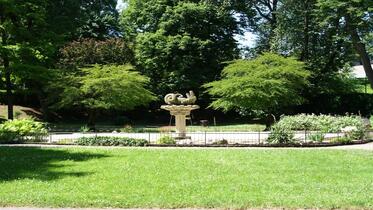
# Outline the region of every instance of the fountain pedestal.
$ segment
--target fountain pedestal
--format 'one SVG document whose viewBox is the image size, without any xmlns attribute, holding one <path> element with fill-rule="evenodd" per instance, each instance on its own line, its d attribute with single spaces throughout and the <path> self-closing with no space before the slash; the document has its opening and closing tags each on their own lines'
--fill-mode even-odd
<svg viewBox="0 0 373 210">
<path fill-rule="evenodd" d="M 186 135 L 186 116 L 190 115 L 191 111 L 196 109 L 200 109 L 198 105 L 164 105 L 160 108 L 169 111 L 172 116 L 175 116 L 175 124 L 177 136 L 177 139 L 184 139 L 188 138 Z"/>
</svg>

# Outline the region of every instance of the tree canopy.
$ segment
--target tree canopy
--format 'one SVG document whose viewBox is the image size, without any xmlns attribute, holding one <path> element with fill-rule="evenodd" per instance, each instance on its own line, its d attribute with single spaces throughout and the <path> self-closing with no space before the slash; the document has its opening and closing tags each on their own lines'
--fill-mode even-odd
<svg viewBox="0 0 373 210">
<path fill-rule="evenodd" d="M 65 74 L 61 76 L 59 82 L 52 84 L 52 89 L 56 91 L 54 94 L 58 96 L 58 101 L 54 106 L 62 108 L 65 107 L 78 107 L 89 111 L 90 116 L 90 120 L 89 124 L 94 125 L 94 118 L 99 111 L 106 110 L 130 110 L 141 105 L 146 105 L 155 99 L 152 92 L 146 89 L 149 79 L 135 71 L 131 65 L 121 65 L 117 66 L 113 65 L 94 65 L 91 67 L 82 68 L 79 72 L 72 74 Z"/>
<path fill-rule="evenodd" d="M 225 111 L 234 110 L 254 110 L 261 111 L 272 114 L 282 110 L 283 108 L 301 104 L 304 99 L 301 94 L 302 91 L 309 83 L 307 79 L 311 73 L 304 69 L 304 64 L 298 61 L 294 58 L 285 58 L 276 54 L 266 53 L 253 60 L 236 60 L 223 69 L 221 80 L 216 81 L 206 84 L 207 92 L 213 96 L 214 100 L 210 106 L 216 109 L 221 109 Z"/>
<path fill-rule="evenodd" d="M 200 104 L 207 104 L 211 102 L 202 85 L 221 78 L 228 79 L 227 75 L 221 73 L 225 66 L 253 62 L 267 51 L 302 62 L 304 67 L 309 73 L 308 80 L 310 84 L 302 93 L 302 97 L 311 103 L 323 97 L 338 100 L 341 107 L 341 94 L 360 94 L 362 81 L 352 81 L 349 70 L 351 65 L 362 64 L 369 82 L 373 86 L 373 70 L 371 66 L 373 53 L 372 16 L 373 1 L 369 0 L 355 0 L 351 1 L 339 0 L 223 0 L 126 0 L 124 9 L 120 12 L 116 9 L 117 0 L 61 0 L 57 1 L 41 0 L 0 0 L 0 61 L 2 102 L 8 104 L 8 117 L 12 119 L 14 102 L 19 99 L 25 103 L 37 101 L 45 114 L 48 110 L 50 101 L 58 100 L 55 95 L 49 93 L 49 84 L 57 83 L 54 78 L 62 75 L 72 81 L 77 78 L 88 75 L 86 68 L 97 69 L 96 63 L 102 66 L 130 65 L 149 79 L 149 87 L 158 98 L 170 92 L 194 90 L 202 99 Z M 255 35 L 255 45 L 242 48 L 237 37 L 247 31 Z M 268 97 L 280 110 L 283 103 L 276 102 L 273 98 L 277 94 L 263 94 L 261 98 Z M 241 55 L 246 55 L 249 60 L 237 60 Z M 370 101 L 368 94 L 363 94 L 364 101 Z M 27 97 L 13 97 L 13 93 L 22 95 Z M 345 96 L 351 99 L 351 103 L 356 103 L 353 97 Z M 253 105 L 247 109 L 259 109 Z M 273 112 L 273 107 L 264 110 Z M 262 84 L 272 83 L 272 79 Z M 283 93 L 276 89 L 274 93 Z M 353 109 L 356 113 L 362 109 Z M 293 72 L 292 68 L 285 71 Z M 246 101 L 245 95 L 240 95 Z M 314 111 L 312 105 L 309 111 Z M 28 101 L 21 98 L 33 99 Z"/>
<path fill-rule="evenodd" d="M 204 82 L 210 81 L 218 75 L 222 67 L 221 62 L 228 61 L 238 57 L 237 45 L 233 35 L 239 32 L 238 24 L 236 20 L 232 15 L 232 10 L 224 5 L 213 1 L 168 1 L 168 0 L 156 1 L 132 0 L 128 2 L 128 6 L 123 12 L 121 18 L 121 22 L 124 33 L 128 38 L 136 43 L 135 50 L 136 62 L 141 72 L 151 78 L 151 84 L 157 94 L 163 94 L 168 91 L 193 89 L 198 90 Z"/>
</svg>

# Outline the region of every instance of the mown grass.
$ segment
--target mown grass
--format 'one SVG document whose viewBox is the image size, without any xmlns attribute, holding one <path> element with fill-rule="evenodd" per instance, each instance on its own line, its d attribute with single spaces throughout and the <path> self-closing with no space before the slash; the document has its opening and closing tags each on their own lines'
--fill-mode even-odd
<svg viewBox="0 0 373 210">
<path fill-rule="evenodd" d="M 194 125 L 192 126 L 187 125 L 187 132 L 238 132 L 255 132 L 264 131 L 266 127 L 265 125 L 259 124 L 232 124 L 230 125 L 205 126 L 207 127 L 200 126 L 196 126 Z M 163 126 L 165 127 L 149 128 L 144 128 L 138 127 L 145 131 L 154 132 L 160 132 L 170 130 L 168 131 L 174 130 L 174 126 Z"/>
<path fill-rule="evenodd" d="M 187 124 L 187 131 L 190 132 L 249 132 L 256 132 L 265 130 L 266 126 L 262 124 L 234 124 L 210 126 L 205 127 L 196 125 L 191 126 Z M 95 126 L 99 130 L 115 130 L 119 132 L 121 131 L 130 132 L 141 132 L 139 133 L 148 132 L 170 132 L 175 130 L 173 126 L 159 126 L 129 125 L 117 126 L 105 124 L 99 124 Z M 71 123 L 69 124 L 57 124 L 52 126 L 55 130 L 78 131 L 85 125 L 81 123 L 75 124 Z"/>
<path fill-rule="evenodd" d="M 161 207 L 165 208 L 192 207 L 219 207 L 223 208 L 270 207 L 309 208 L 373 208 L 373 153 L 368 151 L 314 150 L 257 150 L 235 149 L 171 149 L 139 148 L 129 149 L 125 148 L 113 149 L 72 148 L 66 149 L 9 148 L 0 147 L 0 206 L 74 207 L 117 207 L 130 208 Z"/>
</svg>

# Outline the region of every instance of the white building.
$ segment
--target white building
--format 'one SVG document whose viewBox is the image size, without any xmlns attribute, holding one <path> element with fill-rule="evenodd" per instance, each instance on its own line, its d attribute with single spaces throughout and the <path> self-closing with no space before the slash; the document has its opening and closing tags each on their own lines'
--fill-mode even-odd
<svg viewBox="0 0 373 210">
<path fill-rule="evenodd" d="M 366 75 L 364 70 L 363 65 L 356 65 L 358 66 L 353 66 L 352 69 L 352 76 L 356 78 L 366 78 Z M 372 63 L 372 67 L 373 69 L 373 65 Z"/>
</svg>

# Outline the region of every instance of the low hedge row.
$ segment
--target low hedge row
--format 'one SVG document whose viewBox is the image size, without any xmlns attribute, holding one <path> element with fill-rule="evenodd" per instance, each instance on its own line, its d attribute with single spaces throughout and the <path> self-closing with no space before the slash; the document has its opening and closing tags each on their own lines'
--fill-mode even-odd
<svg viewBox="0 0 373 210">
<path fill-rule="evenodd" d="M 101 136 L 98 136 L 94 137 L 82 137 L 76 140 L 75 143 L 79 145 L 86 146 L 146 146 L 148 143 L 148 141 L 144 139 L 139 139 L 124 137 L 115 137 Z"/>
</svg>

